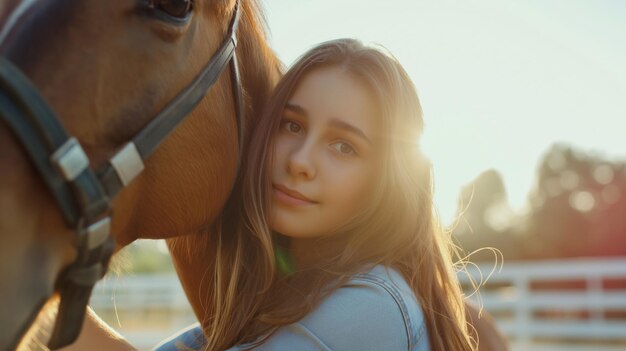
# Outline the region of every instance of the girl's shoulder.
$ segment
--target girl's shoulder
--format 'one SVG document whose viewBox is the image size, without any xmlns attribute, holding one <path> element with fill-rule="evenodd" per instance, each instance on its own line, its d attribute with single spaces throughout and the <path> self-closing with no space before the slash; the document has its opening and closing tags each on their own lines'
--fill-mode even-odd
<svg viewBox="0 0 626 351">
<path fill-rule="evenodd" d="M 426 323 L 422 308 L 413 291 L 401 273 L 395 269 L 381 265 L 377 265 L 368 272 L 355 275 L 350 281 L 351 284 L 359 284 L 370 289 L 376 289 L 376 295 L 367 298 L 376 300 L 374 306 L 378 303 L 386 305 L 391 305 L 396 307 L 396 309 L 389 308 L 388 316 L 397 320 L 398 311 L 404 323 L 404 329 L 407 340 L 408 350 L 429 350 L 428 333 L 426 327 Z M 393 300 L 394 305 L 389 302 Z"/>
<path fill-rule="evenodd" d="M 398 271 L 384 266 L 375 266 L 373 269 L 353 276 L 347 283 L 327 296 L 316 309 L 299 321 L 281 328 L 264 343 L 254 349 L 267 351 L 282 350 L 322 350 L 326 351 L 349 350 L 385 350 L 392 351 L 401 350 L 420 351 L 429 350 L 428 334 L 422 310 L 414 294 L 406 281 Z M 172 346 L 184 344 L 192 347 L 202 343 L 202 331 L 197 327 L 188 330 L 163 343 L 156 351 L 181 350 Z M 246 350 L 246 344 L 231 348 L 227 351 Z"/>
<path fill-rule="evenodd" d="M 382 266 L 375 266 L 373 269 L 353 276 L 346 284 L 334 291 L 321 302 L 319 306 L 301 320 L 280 329 L 263 344 L 255 349 L 264 351 L 285 350 L 320 350 L 327 351 L 350 350 L 381 350 L 394 351 L 399 350 L 422 351 L 429 350 L 428 334 L 422 310 L 414 294 L 406 281 L 398 271 Z M 227 350 L 236 351 L 245 349 L 245 345 Z"/>
<path fill-rule="evenodd" d="M 429 350 L 429 344 L 425 320 L 421 307 L 415 295 L 402 275 L 395 269 L 379 265 L 366 272 L 355 275 L 343 286 L 330 295 L 311 313 L 298 323 L 325 342 L 330 350 Z"/>
</svg>

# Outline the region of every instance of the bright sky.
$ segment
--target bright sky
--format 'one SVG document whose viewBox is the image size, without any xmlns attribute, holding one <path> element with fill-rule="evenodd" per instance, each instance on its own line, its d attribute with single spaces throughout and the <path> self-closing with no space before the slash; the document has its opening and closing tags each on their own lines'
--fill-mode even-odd
<svg viewBox="0 0 626 351">
<path fill-rule="evenodd" d="M 460 188 L 488 168 L 496 168 L 503 176 L 513 209 L 521 209 L 533 184 L 537 161 L 554 142 L 564 142 L 584 151 L 593 152 L 613 160 L 626 160 L 626 0 L 528 0 L 515 2 L 494 0 L 392 0 L 367 2 L 362 0 L 261 0 L 265 8 L 271 34 L 271 44 L 283 61 L 289 65 L 302 53 L 319 42 L 340 37 L 355 37 L 367 43 L 379 43 L 388 48 L 402 63 L 417 87 L 424 110 L 426 124 L 424 147 L 434 164 L 436 187 L 435 200 L 445 223 L 453 217 Z"/>
</svg>

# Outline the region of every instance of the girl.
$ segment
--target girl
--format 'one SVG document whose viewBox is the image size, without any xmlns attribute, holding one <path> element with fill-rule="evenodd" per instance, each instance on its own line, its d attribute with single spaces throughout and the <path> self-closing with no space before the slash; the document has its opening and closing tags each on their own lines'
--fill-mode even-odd
<svg viewBox="0 0 626 351">
<path fill-rule="evenodd" d="M 208 350 L 472 350 L 476 347 L 467 332 L 462 296 L 453 267 L 449 237 L 442 232 L 434 216 L 431 167 L 419 146 L 423 123 L 420 104 L 412 82 L 397 60 L 385 51 L 365 46 L 355 40 L 343 39 L 320 44 L 300 58 L 279 83 L 251 141 L 239 195 L 231 208 L 236 210 L 226 217 L 211 239 L 219 241 L 214 251 L 206 254 L 216 258 L 207 275 L 214 289 L 207 298 L 208 320 L 203 321 L 203 330 L 195 327 L 162 344 L 157 351 L 176 350 L 185 347 Z"/>
</svg>

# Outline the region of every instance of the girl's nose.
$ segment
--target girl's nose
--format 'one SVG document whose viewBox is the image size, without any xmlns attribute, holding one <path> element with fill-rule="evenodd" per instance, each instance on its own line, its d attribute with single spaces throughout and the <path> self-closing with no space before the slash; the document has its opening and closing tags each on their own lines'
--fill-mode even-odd
<svg viewBox="0 0 626 351">
<path fill-rule="evenodd" d="M 308 179 L 314 178 L 316 174 L 316 170 L 314 158 L 314 145 L 308 140 L 304 140 L 296 145 L 295 145 L 289 156 L 288 163 L 288 171 L 293 176 Z"/>
</svg>

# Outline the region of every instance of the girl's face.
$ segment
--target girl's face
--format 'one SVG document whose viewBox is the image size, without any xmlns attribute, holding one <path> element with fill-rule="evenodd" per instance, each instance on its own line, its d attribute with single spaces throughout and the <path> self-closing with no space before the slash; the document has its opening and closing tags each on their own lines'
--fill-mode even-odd
<svg viewBox="0 0 626 351">
<path fill-rule="evenodd" d="M 273 151 L 271 224 L 273 230 L 292 238 L 309 238 L 331 234 L 365 208 L 376 183 L 379 147 L 377 111 L 374 97 L 359 80 L 337 67 L 317 69 L 303 76 L 296 89 L 284 108 L 279 130 L 275 138 L 275 147 Z"/>
</svg>

